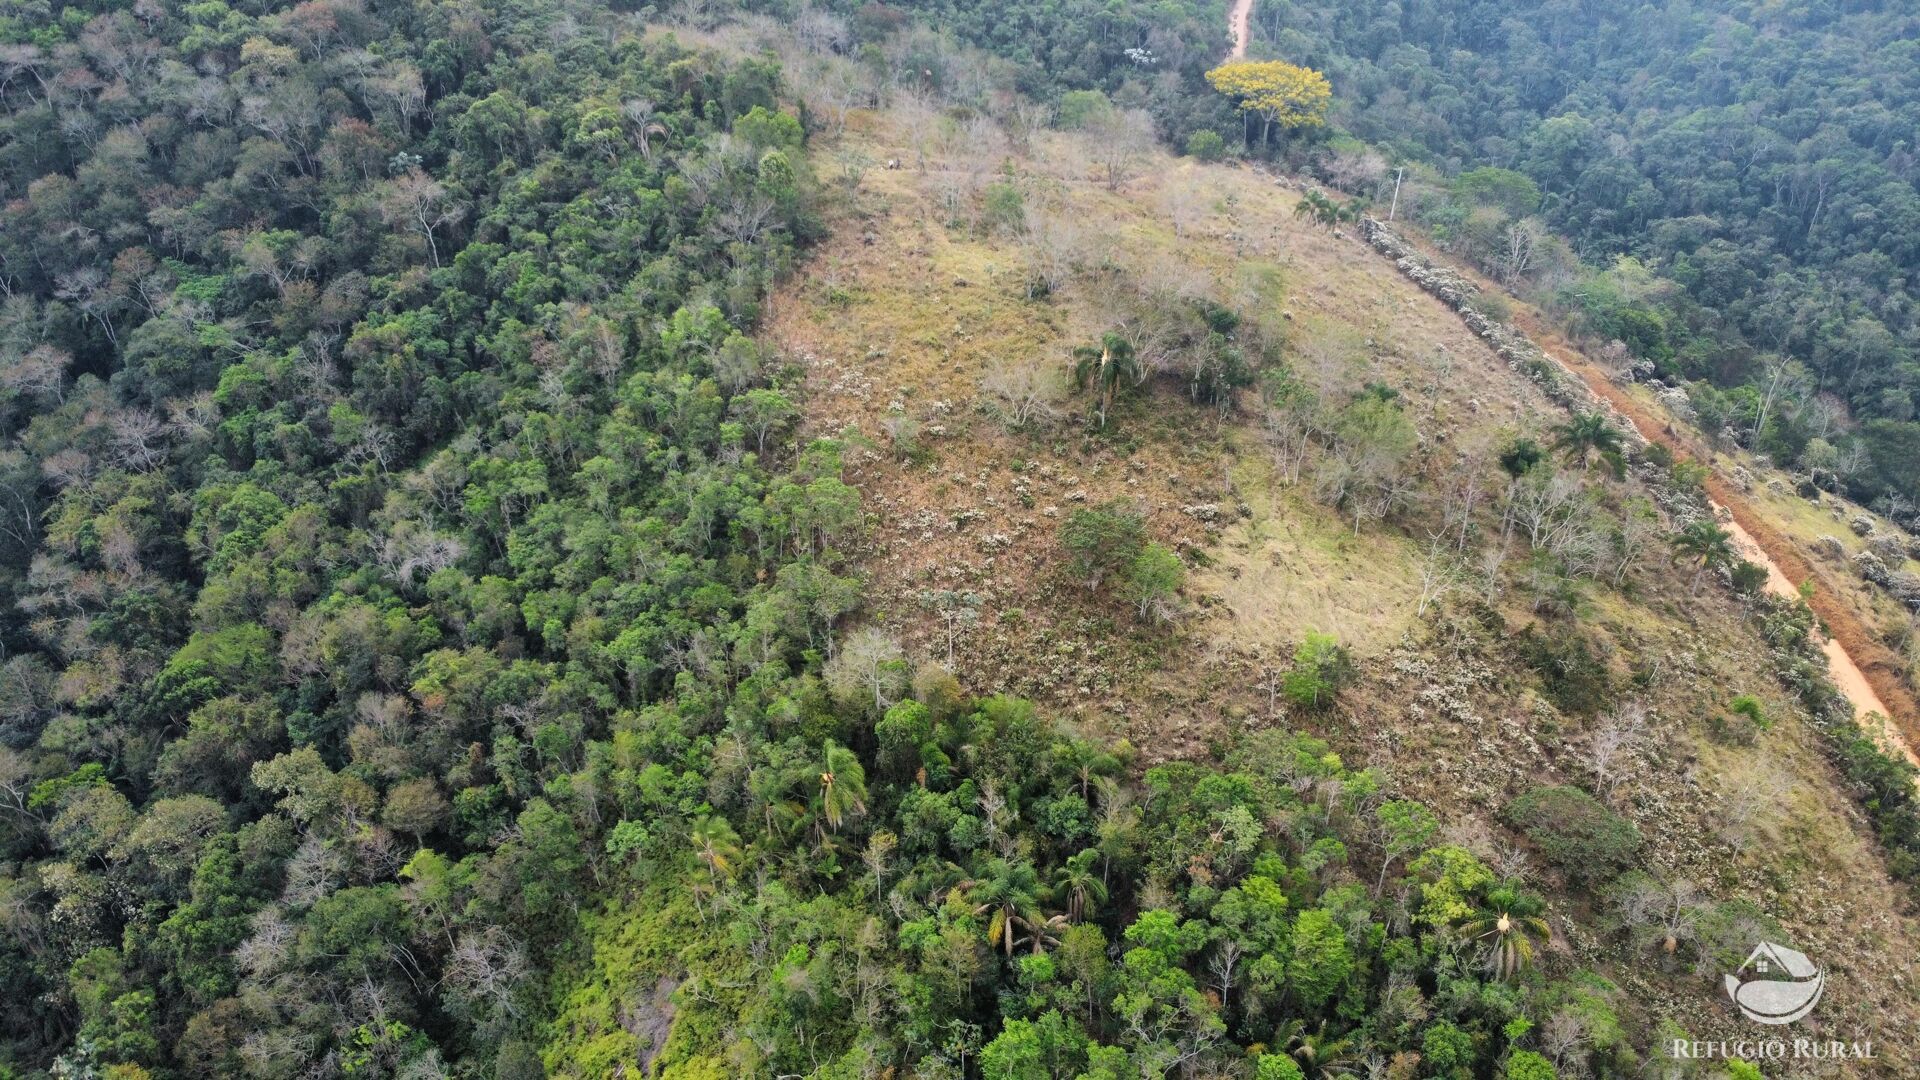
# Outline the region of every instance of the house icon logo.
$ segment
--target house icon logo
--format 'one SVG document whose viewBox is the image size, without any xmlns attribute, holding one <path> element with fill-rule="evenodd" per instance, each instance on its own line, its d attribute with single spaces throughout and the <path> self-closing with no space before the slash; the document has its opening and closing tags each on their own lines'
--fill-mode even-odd
<svg viewBox="0 0 1920 1080">
<path fill-rule="evenodd" d="M 1761 942 L 1752 952 L 1736 973 L 1723 977 L 1729 998 L 1747 1018 L 1761 1024 L 1784 1025 L 1801 1019 L 1810 1013 L 1823 994 L 1826 974 L 1803 953 L 1768 942 Z"/>
</svg>

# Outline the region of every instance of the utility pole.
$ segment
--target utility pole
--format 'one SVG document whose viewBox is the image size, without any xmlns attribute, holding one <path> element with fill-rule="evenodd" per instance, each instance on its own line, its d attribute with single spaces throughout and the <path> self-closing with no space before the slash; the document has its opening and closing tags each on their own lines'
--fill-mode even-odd
<svg viewBox="0 0 1920 1080">
<path fill-rule="evenodd" d="M 1405 166 L 1397 168 L 1395 185 L 1390 208 L 1389 223 L 1393 222 L 1397 213 L 1397 205 L 1402 179 L 1404 175 Z"/>
</svg>

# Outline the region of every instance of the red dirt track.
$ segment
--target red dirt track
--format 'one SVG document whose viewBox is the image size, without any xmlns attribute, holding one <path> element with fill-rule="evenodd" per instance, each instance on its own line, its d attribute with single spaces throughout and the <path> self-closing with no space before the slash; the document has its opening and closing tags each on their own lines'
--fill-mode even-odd
<svg viewBox="0 0 1920 1080">
<path fill-rule="evenodd" d="M 1710 469 L 1705 483 L 1708 496 L 1723 507 L 1795 585 L 1812 579 L 1815 586 L 1808 604 L 1860 671 L 1868 685 L 1893 714 L 1889 717 L 1908 747 L 1920 746 L 1920 706 L 1898 675 L 1899 662 L 1838 598 L 1838 594 L 1823 570 L 1810 561 L 1801 549 L 1747 504 L 1743 495 Z M 1538 343 L 1549 349 L 1596 394 L 1633 422 L 1648 439 L 1657 441 L 1679 456 L 1711 461 L 1691 440 L 1676 433 L 1667 419 L 1656 415 L 1587 362 L 1576 347 L 1529 312 L 1516 313 L 1515 324 Z"/>
</svg>

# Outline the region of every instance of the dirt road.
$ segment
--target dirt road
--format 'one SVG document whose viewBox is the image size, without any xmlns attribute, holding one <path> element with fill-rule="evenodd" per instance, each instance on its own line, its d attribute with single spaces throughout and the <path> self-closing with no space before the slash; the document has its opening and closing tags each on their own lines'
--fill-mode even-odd
<svg viewBox="0 0 1920 1080">
<path fill-rule="evenodd" d="M 1253 0 L 1235 0 L 1229 15 L 1229 28 L 1233 43 L 1229 55 L 1229 59 L 1244 59 L 1248 43 L 1250 18 Z"/>
<path fill-rule="evenodd" d="M 1816 585 L 1808 602 L 1828 631 L 1822 643 L 1833 682 L 1853 704 L 1857 718 L 1876 712 L 1889 720 L 1888 729 L 1879 735 L 1884 746 L 1920 766 L 1914 747 L 1920 744 L 1920 708 L 1899 682 L 1894 661 L 1795 546 L 1746 505 L 1739 492 L 1716 473 L 1710 473 L 1705 484 L 1710 501 L 1723 515 L 1742 557 L 1768 569 L 1768 591 L 1787 598 L 1798 597 L 1798 582 L 1812 580 Z M 1712 458 L 1590 364 L 1572 344 L 1529 312 L 1516 313 L 1515 325 L 1543 347 L 1649 439 L 1663 444 L 1676 453 L 1706 462 Z"/>
</svg>

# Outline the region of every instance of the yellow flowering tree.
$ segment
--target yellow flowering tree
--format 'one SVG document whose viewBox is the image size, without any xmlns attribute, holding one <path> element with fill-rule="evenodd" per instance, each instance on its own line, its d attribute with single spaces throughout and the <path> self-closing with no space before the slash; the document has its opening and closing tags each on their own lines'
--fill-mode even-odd
<svg viewBox="0 0 1920 1080">
<path fill-rule="evenodd" d="M 1234 61 L 1207 71 L 1206 79 L 1219 92 L 1238 100 L 1240 108 L 1248 118 L 1257 115 L 1264 120 L 1262 144 L 1270 144 L 1272 130 L 1276 127 L 1292 130 L 1323 125 L 1331 96 L 1331 85 L 1323 74 L 1315 70 L 1281 61 Z"/>
</svg>

